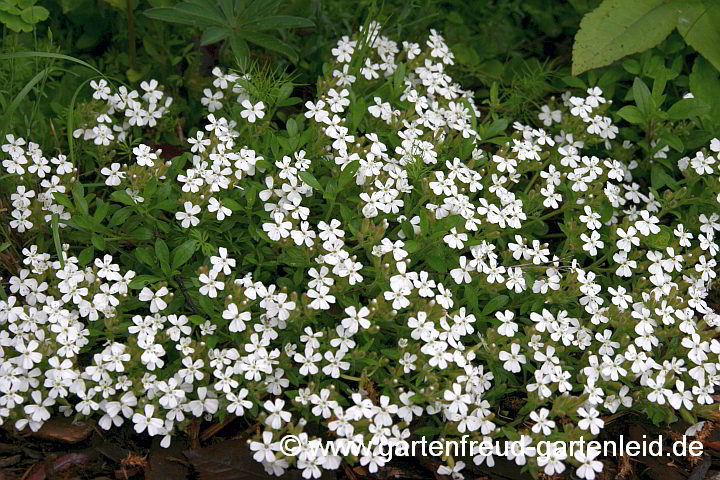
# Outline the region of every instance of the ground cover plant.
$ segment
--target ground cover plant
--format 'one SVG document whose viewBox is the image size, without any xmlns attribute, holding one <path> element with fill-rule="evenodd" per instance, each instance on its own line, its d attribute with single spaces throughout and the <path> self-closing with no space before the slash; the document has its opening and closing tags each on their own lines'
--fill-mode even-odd
<svg viewBox="0 0 720 480">
<path fill-rule="evenodd" d="M 128 428 L 167 449 L 205 422 L 223 426 L 240 416 L 251 427 L 242 432 L 251 456 L 270 477 L 295 472 L 304 479 L 359 466 L 366 475 L 383 474 L 388 446 L 419 438 L 488 441 L 523 440 L 525 452 L 446 454 L 431 462 L 432 474 L 458 479 L 490 474 L 508 459 L 523 478 L 562 475 L 593 480 L 607 474 L 607 458 L 596 451 L 539 451 L 538 442 L 606 438 L 617 418 L 633 418 L 658 428 L 682 424 L 681 434 L 706 440 L 714 427 L 720 347 L 715 299 L 720 214 L 719 141 L 711 98 L 718 74 L 704 58 L 686 57 L 668 67 L 651 52 L 596 75 L 558 79 L 566 87 L 516 118 L 500 115 L 497 83 L 481 95 L 453 80 L 457 58 L 440 30 L 431 29 L 416 38 L 391 36 L 379 22 L 368 21 L 328 45 L 317 83 L 300 97 L 296 76 L 262 61 L 210 65 L 190 92 L 164 85 L 163 78 L 139 78 L 131 86 L 99 74 L 76 90 L 61 133 L 48 143 L 6 121 L 0 147 L 4 242 L 0 253 L 8 261 L 0 293 L 0 423 L 12 431 L 37 432 L 54 416 L 96 421 L 100 432 Z M 345 455 L 316 451 L 319 441 L 366 447 Z M 298 455 L 285 455 L 280 439 L 291 434 L 300 439 Z M 203 111 L 185 115 L 188 105 L 200 105 Z"/>
</svg>

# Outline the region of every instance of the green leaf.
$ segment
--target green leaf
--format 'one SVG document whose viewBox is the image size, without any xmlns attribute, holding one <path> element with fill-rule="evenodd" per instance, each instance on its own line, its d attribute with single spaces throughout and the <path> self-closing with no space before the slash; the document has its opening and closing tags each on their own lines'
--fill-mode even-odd
<svg viewBox="0 0 720 480">
<path fill-rule="evenodd" d="M 62 205 L 71 211 L 74 211 L 75 207 L 68 197 L 64 194 L 59 192 L 53 192 L 53 196 L 55 200 L 58 204 Z"/>
<path fill-rule="evenodd" d="M 53 240 L 56 252 L 56 253 L 63 269 L 65 264 L 64 260 L 64 256 L 60 239 L 59 230 L 59 218 L 58 214 L 54 213 L 51 220 L 51 225 Z"/>
<path fill-rule="evenodd" d="M 499 295 L 494 297 L 486 304 L 481 313 L 482 315 L 486 316 L 498 310 L 508 304 L 509 300 L 509 296 L 505 295 Z"/>
<path fill-rule="evenodd" d="M 107 249 L 106 248 L 105 239 L 100 235 L 93 233 L 91 236 L 91 242 L 93 246 L 99 250 L 103 251 Z"/>
<path fill-rule="evenodd" d="M 39 72 L 31 79 L 26 83 L 22 90 L 21 89 L 10 104 L 5 110 L 0 120 L 0 130 L 4 130 L 9 123 L 15 111 L 33 88 L 37 84 L 46 79 L 50 72 L 57 69 L 45 68 Z M 3 16 L 0 14 L 0 24 L 5 23 L 11 29 L 9 22 L 4 22 Z M 0 55 L 0 61 L 3 57 L 12 58 L 7 55 Z M 10 18 L 14 18 L 12 15 Z"/>
<path fill-rule="evenodd" d="M 659 140 L 666 143 L 669 146 L 678 152 L 683 153 L 685 149 L 684 145 L 681 139 L 677 136 L 668 134 L 669 135 L 661 136 Z"/>
<path fill-rule="evenodd" d="M 344 166 L 338 180 L 338 187 L 343 188 L 352 181 L 355 177 L 355 175 L 360 166 L 360 162 L 357 160 L 353 160 Z"/>
<path fill-rule="evenodd" d="M 297 136 L 298 132 L 298 126 L 296 121 L 292 118 L 290 118 L 286 123 L 286 127 L 289 137 L 293 137 Z"/>
<path fill-rule="evenodd" d="M 172 250 L 172 270 L 176 270 L 182 266 L 190 260 L 195 252 L 197 247 L 197 243 L 196 240 L 188 240 Z"/>
<path fill-rule="evenodd" d="M 710 113 L 710 106 L 701 100 L 693 98 L 686 98 L 680 100 L 674 104 L 668 109 L 667 113 L 669 120 L 684 120 L 705 115 Z"/>
<path fill-rule="evenodd" d="M 468 307 L 472 311 L 479 311 L 479 305 L 476 288 L 469 284 L 465 286 L 464 292 Z"/>
<path fill-rule="evenodd" d="M 646 120 L 643 114 L 636 106 L 632 105 L 628 105 L 618 110 L 617 114 L 622 118 L 630 123 L 635 124 L 642 124 Z"/>
<path fill-rule="evenodd" d="M 637 76 L 634 80 L 632 89 L 634 100 L 638 108 L 645 118 L 648 118 L 654 108 L 654 101 L 651 92 L 645 83 Z"/>
<path fill-rule="evenodd" d="M 133 207 L 127 206 L 118 209 L 112 216 L 108 225 L 110 227 L 118 226 L 124 223 L 130 216 L 133 212 Z"/>
<path fill-rule="evenodd" d="M 35 24 L 41 22 L 45 20 L 49 17 L 49 11 L 43 7 L 39 6 L 32 6 L 23 10 L 20 15 L 21 19 L 26 22 L 31 24 Z"/>
<path fill-rule="evenodd" d="M 156 258 L 151 247 L 143 246 L 145 247 L 139 247 L 135 249 L 135 255 L 138 260 L 147 266 L 152 268 L 156 266 L 155 258 Z"/>
<path fill-rule="evenodd" d="M 85 266 L 89 264 L 93 260 L 94 256 L 94 246 L 89 246 L 81 251 L 78 255 L 78 262 L 81 266 Z"/>
<path fill-rule="evenodd" d="M 70 61 L 76 63 L 92 70 L 105 79 L 106 77 L 101 71 L 84 61 L 80 59 L 67 55 L 50 52 L 27 51 L 25 52 L 19 52 L 3 54 L 0 54 L 0 60 L 9 60 L 19 58 L 49 58 Z"/>
<path fill-rule="evenodd" d="M 139 289 L 144 287 L 151 283 L 154 283 L 163 280 L 161 277 L 150 275 L 139 275 L 133 279 L 128 285 L 131 289 Z"/>
<path fill-rule="evenodd" d="M 448 270 L 444 255 L 444 249 L 440 248 L 434 248 L 424 259 L 431 268 L 436 271 L 440 273 L 447 273 Z"/>
<path fill-rule="evenodd" d="M 155 253 L 162 267 L 162 266 L 169 267 L 170 265 L 170 253 L 167 245 L 162 239 L 158 238 L 155 243 Z"/>
<path fill-rule="evenodd" d="M 254 32 L 248 32 L 242 37 L 247 41 L 267 49 L 281 54 L 285 56 L 293 62 L 298 62 L 298 55 L 294 48 L 277 38 L 270 35 L 265 34 L 253 31 Z"/>
<path fill-rule="evenodd" d="M 605 66 L 628 55 L 644 51 L 657 45 L 667 37 L 675 27 L 677 22 L 677 10 L 673 3 L 663 0 L 604 0 L 600 6 L 583 17 L 573 47 L 572 74 L 577 75 L 591 69 Z"/>
<path fill-rule="evenodd" d="M 323 191 L 322 187 L 316 178 L 308 171 L 299 171 L 299 177 L 308 185 L 314 189 L 321 192 Z"/>
<path fill-rule="evenodd" d="M 295 28 L 310 28 L 316 25 L 309 19 L 303 17 L 289 16 L 271 16 L 256 20 L 242 25 L 254 30 L 284 29 Z"/>
<path fill-rule="evenodd" d="M 141 227 L 132 231 L 129 235 L 129 237 L 135 240 L 142 241 L 146 241 L 152 239 L 153 235 L 152 231 L 146 227 Z"/>
<path fill-rule="evenodd" d="M 720 90 L 720 80 L 718 70 L 713 67 L 710 62 L 700 57 L 695 60 L 689 79 L 690 88 L 695 98 L 701 100 L 710 105 L 711 109 L 710 117 L 718 124 L 718 119 L 720 119 L 720 95 L 717 94 Z"/>
<path fill-rule="evenodd" d="M 87 215 L 89 210 L 88 204 L 84 196 L 84 192 L 83 185 L 79 182 L 74 182 L 72 189 L 72 194 L 75 204 L 77 210 L 82 213 Z"/>
<path fill-rule="evenodd" d="M 694 48 L 718 70 L 720 70 L 720 0 L 703 0 L 699 1 L 689 1 L 677 2 L 679 9 L 679 13 L 677 17 L 677 29 L 688 44 Z"/>
<path fill-rule="evenodd" d="M 227 26 L 224 18 L 218 11 L 213 8 L 209 1 L 205 7 L 187 2 L 183 2 L 172 7 L 165 7 L 153 8 L 145 11 L 144 15 L 155 20 L 159 20 L 171 23 L 176 23 L 198 27 Z"/>
<path fill-rule="evenodd" d="M 200 43 L 204 46 L 216 43 L 226 39 L 232 34 L 231 30 L 225 27 L 214 27 L 209 27 L 204 30 Z"/>
<path fill-rule="evenodd" d="M 236 61 L 241 64 L 244 64 L 249 57 L 249 48 L 246 41 L 238 35 L 233 35 L 229 37 L 229 40 L 232 52 L 235 57 Z"/>
</svg>

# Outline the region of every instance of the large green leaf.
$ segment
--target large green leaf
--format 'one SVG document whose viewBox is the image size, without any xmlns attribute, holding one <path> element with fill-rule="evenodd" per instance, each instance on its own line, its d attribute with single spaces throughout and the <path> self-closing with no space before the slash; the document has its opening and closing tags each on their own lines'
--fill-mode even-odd
<svg viewBox="0 0 720 480">
<path fill-rule="evenodd" d="M 689 0 L 678 4 L 679 12 L 677 18 L 677 28 L 687 43 L 697 50 L 700 54 L 713 64 L 716 69 L 720 70 L 720 0 L 709 0 L 695 1 Z"/>
<path fill-rule="evenodd" d="M 191 3 L 181 3 L 173 7 L 162 7 L 149 9 L 143 13 L 148 17 L 157 20 L 200 27 L 225 26 L 226 24 L 222 15 L 218 15 L 216 10 L 212 9 L 206 9 Z"/>
<path fill-rule="evenodd" d="M 655 46 L 665 39 L 676 26 L 678 13 L 675 4 L 666 0 L 605 0 L 599 7 L 586 15 L 582 20 L 574 42 L 572 73 L 577 75 L 587 70 L 604 66 L 630 54 L 641 52 Z"/>
<path fill-rule="evenodd" d="M 717 70 L 703 57 L 698 57 L 695 61 L 689 78 L 690 90 L 697 99 L 702 101 L 709 105 L 711 109 L 709 114 L 706 118 L 716 125 L 720 124 L 720 97 L 717 92 L 720 92 L 720 76 Z"/>
<path fill-rule="evenodd" d="M 253 31 L 243 35 L 243 38 L 252 43 L 269 50 L 277 52 L 285 56 L 294 62 L 298 62 L 298 56 L 296 51 L 289 45 L 275 37 L 265 34 Z"/>
<path fill-rule="evenodd" d="M 672 120 L 684 120 L 705 115 L 710 113 L 710 106 L 702 100 L 694 98 L 684 98 L 672 105 L 667 112 L 668 118 Z"/>
<path fill-rule="evenodd" d="M 311 20 L 302 17 L 288 16 L 271 16 L 249 22 L 244 25 L 249 28 L 257 30 L 283 29 L 290 28 L 301 28 L 314 27 L 315 25 Z"/>
</svg>

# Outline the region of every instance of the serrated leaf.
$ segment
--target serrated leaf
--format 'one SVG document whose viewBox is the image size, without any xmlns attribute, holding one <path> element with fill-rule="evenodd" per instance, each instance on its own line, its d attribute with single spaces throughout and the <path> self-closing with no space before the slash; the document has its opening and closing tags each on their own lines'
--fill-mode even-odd
<svg viewBox="0 0 720 480">
<path fill-rule="evenodd" d="M 677 12 L 674 6 L 665 0 L 605 0 L 599 7 L 584 16 L 574 42 L 573 50 L 572 73 L 576 75 L 591 69 L 605 66 L 628 55 L 644 51 L 657 45 L 667 37 L 675 27 L 677 22 Z"/>
</svg>

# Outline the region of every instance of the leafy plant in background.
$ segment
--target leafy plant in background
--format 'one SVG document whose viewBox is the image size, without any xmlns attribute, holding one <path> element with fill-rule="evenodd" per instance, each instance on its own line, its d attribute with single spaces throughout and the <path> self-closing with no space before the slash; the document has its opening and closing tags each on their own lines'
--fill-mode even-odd
<svg viewBox="0 0 720 480">
<path fill-rule="evenodd" d="M 49 11 L 45 8 L 41 6 L 35 5 L 36 0 L 0 0 L 0 23 L 15 32 L 31 32 L 36 24 L 47 19 L 49 15 Z"/>
<path fill-rule="evenodd" d="M 239 73 L 217 68 L 207 80 L 206 116 L 191 129 L 187 153 L 166 161 L 148 141 L 150 104 L 166 105 L 166 93 L 153 81 L 130 93 L 97 81 L 86 111 L 93 124 L 77 133 L 88 141 L 88 162 L 78 165 L 71 154 L 46 158 L 39 146 L 14 136 L 4 138 L 0 150 L 12 207 L 2 213 L 25 247 L 0 305 L 4 343 L 0 365 L 20 381 L 0 384 L 13 404 L 0 414 L 19 429 L 40 427 L 55 410 L 82 418 L 96 415 L 103 430 L 125 423 L 169 443 L 173 432 L 189 428 L 192 417 L 251 418 L 250 449 L 276 475 L 295 465 L 309 478 L 340 466 L 340 458 L 285 457 L 274 442 L 290 432 L 315 443 L 319 438 L 376 445 L 417 436 L 475 441 L 528 438 L 530 448 L 540 440 L 587 441 L 606 431 L 607 415 L 631 415 L 664 425 L 682 418 L 702 430 L 698 421 L 718 415 L 713 397 L 720 344 L 714 334 L 720 319 L 706 300 L 715 275 L 720 185 L 717 169 L 720 141 L 713 139 L 688 156 L 662 148 L 658 140 L 686 148 L 707 109 L 699 103 L 665 99 L 667 66 L 627 65 L 655 78 L 651 87 L 640 78 L 614 92 L 635 104 L 609 102 L 600 89 L 579 83 L 574 91 L 548 101 L 531 124 L 489 119 L 479 114 L 474 97 L 443 72 L 455 57 L 435 30 L 427 40 L 396 42 L 367 27 L 337 41 L 312 99 L 298 112 L 287 78 L 262 69 Z M 533 478 L 576 470 L 577 477 L 593 480 L 603 466 L 594 453 L 564 457 L 528 448 L 528 454 L 509 458 Z M 437 473 L 459 480 L 494 467 L 493 455 L 476 451 L 463 459 L 447 454 Z M 373 474 L 385 463 L 377 447 L 346 463 L 360 462 Z M 119 108 L 128 98 L 136 98 L 137 108 Z M 125 120 L 136 124 L 120 139 Z M 589 72 L 588 82 L 610 82 Z"/>
<path fill-rule="evenodd" d="M 245 62 L 250 55 L 248 43 L 282 54 L 293 62 L 298 60 L 297 50 L 276 36 L 266 33 L 270 31 L 313 27 L 314 23 L 309 19 L 301 17 L 275 14 L 282 0 L 224 0 L 217 2 L 210 0 L 187 0 L 171 7 L 158 7 L 146 11 L 145 15 L 153 19 L 203 28 L 201 44 L 208 45 L 227 40 L 238 61 Z"/>
<path fill-rule="evenodd" d="M 716 69 L 720 69 L 720 0 L 605 0 L 599 7 L 586 15 L 583 19 L 575 39 L 572 70 L 575 75 L 579 74 L 590 69 L 605 66 L 628 55 L 644 51 L 658 45 L 675 29 L 681 34 L 684 40 L 708 60 Z"/>
</svg>

